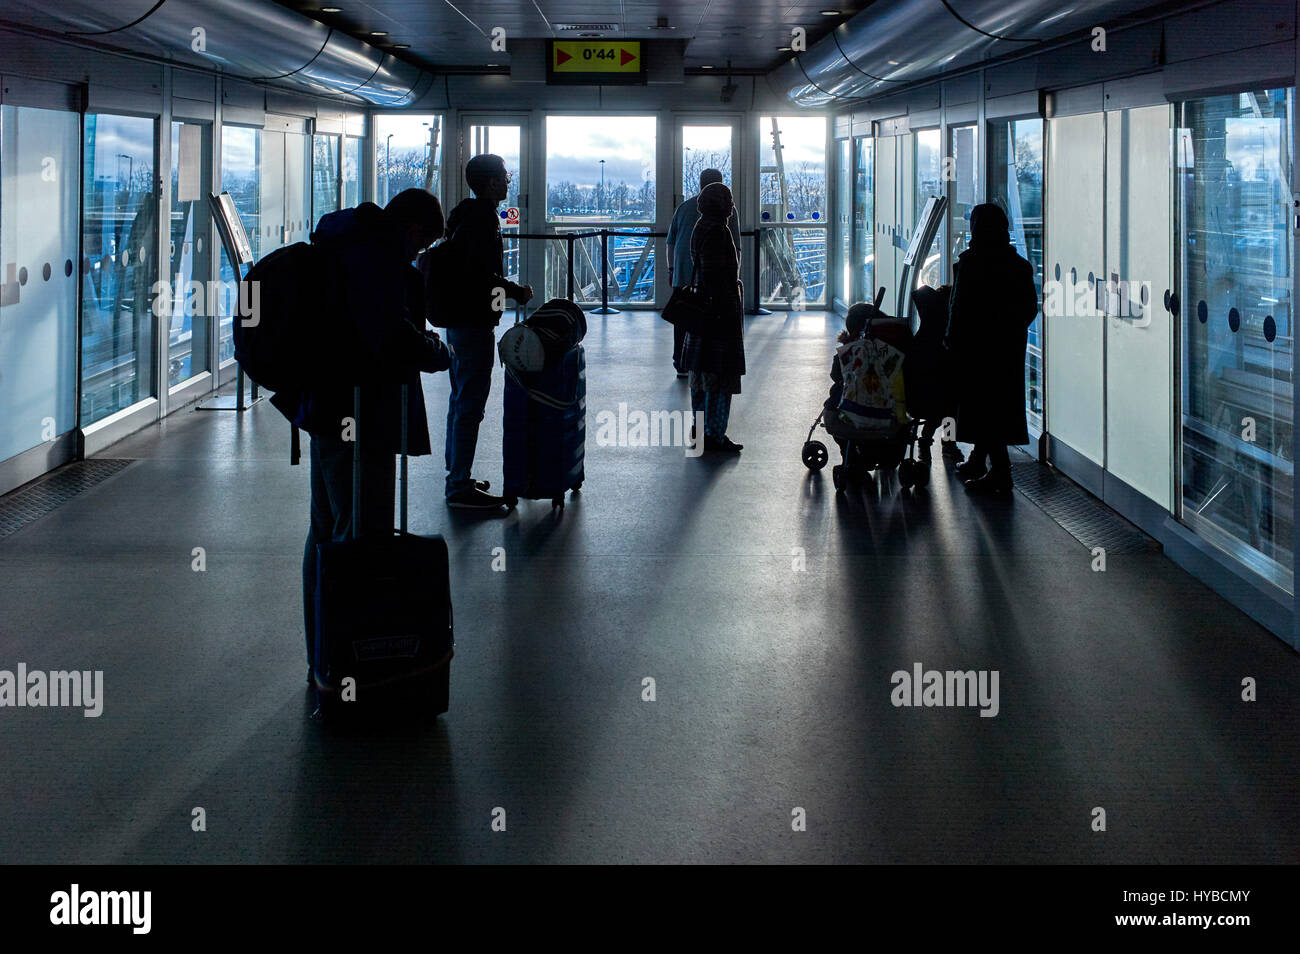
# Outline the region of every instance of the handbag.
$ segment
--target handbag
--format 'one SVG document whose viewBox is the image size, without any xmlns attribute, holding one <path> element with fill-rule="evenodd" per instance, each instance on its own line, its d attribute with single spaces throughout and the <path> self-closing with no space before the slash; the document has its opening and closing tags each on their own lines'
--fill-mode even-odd
<svg viewBox="0 0 1300 954">
<path fill-rule="evenodd" d="M 664 320 L 690 334 L 699 335 L 705 334 L 716 324 L 717 316 L 712 299 L 708 292 L 697 284 L 696 279 L 698 268 L 698 253 L 693 258 L 691 279 L 689 285 L 675 289 L 661 314 Z"/>
</svg>

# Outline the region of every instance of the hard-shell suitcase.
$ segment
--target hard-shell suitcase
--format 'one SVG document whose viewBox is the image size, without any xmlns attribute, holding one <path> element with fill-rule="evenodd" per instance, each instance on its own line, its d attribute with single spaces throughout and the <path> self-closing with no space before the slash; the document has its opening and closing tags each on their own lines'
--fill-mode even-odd
<svg viewBox="0 0 1300 954">
<path fill-rule="evenodd" d="M 503 494 L 512 506 L 519 498 L 551 500 L 553 507 L 563 508 L 566 491 L 578 491 L 584 480 L 586 413 L 585 351 L 580 344 L 568 351 L 556 367 L 536 373 L 519 373 L 507 366 L 505 383 L 503 455 L 504 485 Z"/>
<path fill-rule="evenodd" d="M 353 538 L 318 545 L 314 674 L 319 717 L 390 710 L 396 708 L 415 710 L 431 717 L 448 711 L 449 671 L 454 645 L 447 542 L 440 536 L 421 536 L 407 533 L 407 386 L 402 387 L 402 436 L 400 482 L 400 530 L 357 535 L 360 514 L 362 417 L 359 388 L 354 392 Z"/>
</svg>

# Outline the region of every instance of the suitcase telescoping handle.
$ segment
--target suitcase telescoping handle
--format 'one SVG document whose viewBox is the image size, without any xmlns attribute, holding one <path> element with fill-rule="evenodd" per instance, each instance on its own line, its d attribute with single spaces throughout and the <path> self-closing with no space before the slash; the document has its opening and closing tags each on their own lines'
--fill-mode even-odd
<svg viewBox="0 0 1300 954">
<path fill-rule="evenodd" d="M 352 535 L 354 539 L 360 536 L 361 508 L 361 429 L 359 424 L 361 416 L 361 388 L 357 385 L 354 389 L 353 439 Z M 400 531 L 405 534 L 408 524 L 408 404 L 409 386 L 404 382 L 401 387 L 401 429 L 400 444 L 401 452 L 400 475 Z"/>
</svg>

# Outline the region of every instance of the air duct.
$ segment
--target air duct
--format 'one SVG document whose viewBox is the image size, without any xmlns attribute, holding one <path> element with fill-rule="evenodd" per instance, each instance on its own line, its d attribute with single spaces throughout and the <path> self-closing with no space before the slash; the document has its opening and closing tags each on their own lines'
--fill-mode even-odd
<svg viewBox="0 0 1300 954">
<path fill-rule="evenodd" d="M 773 92 L 804 107 L 824 107 L 839 100 L 869 98 L 959 68 L 970 66 L 1133 14 L 1136 7 L 1152 6 L 1127 0 L 1079 0 L 1063 9 L 1060 0 L 1004 0 L 995 4 L 980 0 L 878 0 L 767 77 Z"/>
<path fill-rule="evenodd" d="M 412 104 L 419 87 L 430 79 L 426 72 L 350 36 L 266 0 L 119 0 L 111 4 L 96 0 L 60 0 L 54 3 L 26 0 L 4 0 L 3 19 L 80 40 L 89 41 L 182 64 L 203 67 L 243 79 L 292 85 L 322 94 L 352 96 L 376 106 L 398 108 Z"/>
</svg>

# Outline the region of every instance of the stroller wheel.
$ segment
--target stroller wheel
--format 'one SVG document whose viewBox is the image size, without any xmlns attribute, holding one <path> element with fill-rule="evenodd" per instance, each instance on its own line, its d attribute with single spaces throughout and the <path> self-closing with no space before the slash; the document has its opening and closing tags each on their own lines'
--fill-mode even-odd
<svg viewBox="0 0 1300 954">
<path fill-rule="evenodd" d="M 803 444 L 802 459 L 807 468 L 814 471 L 820 471 L 828 461 L 829 457 L 827 447 L 821 441 L 811 440 Z"/>
<path fill-rule="evenodd" d="M 844 470 L 843 465 L 837 465 L 832 466 L 832 481 L 837 491 L 843 489 L 844 483 Z"/>
<path fill-rule="evenodd" d="M 897 466 L 897 475 L 900 486 L 905 488 L 911 485 L 915 482 L 915 474 L 916 468 L 914 464 L 911 460 L 904 460 Z"/>
</svg>

